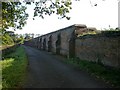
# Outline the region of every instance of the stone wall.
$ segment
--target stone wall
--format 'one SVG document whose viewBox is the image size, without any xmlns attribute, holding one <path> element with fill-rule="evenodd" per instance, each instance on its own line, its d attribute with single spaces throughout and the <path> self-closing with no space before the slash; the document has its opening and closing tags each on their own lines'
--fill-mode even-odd
<svg viewBox="0 0 120 90">
<path fill-rule="evenodd" d="M 102 64 L 115 67 L 120 67 L 120 31 L 118 32 L 101 32 L 103 33 L 98 32 L 95 28 L 88 28 L 86 25 L 77 24 L 70 26 L 50 33 L 49 33 L 33 39 L 29 41 L 26 41 L 25 44 L 39 49 L 40 50 L 46 50 L 46 51 L 54 53 L 63 55 L 69 58 L 72 58 L 77 57 L 83 60 L 85 60 L 102 63 Z M 94 34 L 91 32 L 96 32 L 100 34 Z"/>
<path fill-rule="evenodd" d="M 114 35 L 114 31 L 113 34 L 105 34 L 107 35 L 100 33 L 102 34 L 95 35 L 91 35 L 93 36 L 88 35 L 81 37 L 77 38 L 75 42 L 76 44 L 75 49 L 76 53 L 76 57 L 78 57 L 83 60 L 87 60 L 95 62 L 98 62 L 108 66 L 120 67 L 120 32 L 115 34 Z"/>
<path fill-rule="evenodd" d="M 62 29 L 58 30 L 54 32 L 49 33 L 33 39 L 34 40 L 31 40 L 27 42 L 27 41 L 25 42 L 26 44 L 37 48 L 41 50 L 51 51 L 53 53 L 60 54 L 68 57 L 73 56 L 74 58 L 75 53 L 75 39 L 76 35 L 80 33 L 85 31 L 86 33 L 85 29 L 86 31 L 87 29 L 86 25 L 78 24 L 74 24 L 76 25 L 72 25 Z M 70 52 L 74 52 L 74 53 L 70 53 Z M 71 48 L 73 49 L 70 49 Z"/>
</svg>

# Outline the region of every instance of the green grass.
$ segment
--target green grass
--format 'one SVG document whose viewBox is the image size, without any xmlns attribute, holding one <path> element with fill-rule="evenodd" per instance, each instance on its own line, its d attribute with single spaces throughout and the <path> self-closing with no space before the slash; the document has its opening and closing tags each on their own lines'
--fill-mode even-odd
<svg viewBox="0 0 120 90">
<path fill-rule="evenodd" d="M 77 67 L 81 69 L 81 70 L 85 70 L 86 71 L 92 75 L 93 75 L 98 78 L 106 82 L 107 83 L 111 84 L 113 87 L 117 87 L 120 88 L 120 69 L 107 67 L 100 64 L 98 64 L 93 62 L 77 59 L 69 59 L 65 61 L 65 63 L 72 64 Z"/>
<path fill-rule="evenodd" d="M 5 57 L 6 59 L 2 61 L 0 61 L 0 63 L 2 66 L 2 88 L 19 88 L 20 86 L 23 82 L 25 78 L 27 63 L 27 57 L 23 47 L 21 47 L 21 46 L 17 48 L 16 51 L 10 54 Z"/>
</svg>

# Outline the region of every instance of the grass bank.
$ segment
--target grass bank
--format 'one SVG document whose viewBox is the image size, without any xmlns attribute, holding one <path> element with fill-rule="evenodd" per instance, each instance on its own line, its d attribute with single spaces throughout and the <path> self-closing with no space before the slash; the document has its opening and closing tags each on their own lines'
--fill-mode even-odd
<svg viewBox="0 0 120 90">
<path fill-rule="evenodd" d="M 72 64 L 77 67 L 81 69 L 81 70 L 85 70 L 86 71 L 92 75 L 100 79 L 101 79 L 107 83 L 111 84 L 113 87 L 120 88 L 120 69 L 112 68 L 104 66 L 103 65 L 92 62 L 87 61 L 78 59 L 73 58 L 75 59 L 69 59 L 65 61 L 65 63 Z"/>
<path fill-rule="evenodd" d="M 27 63 L 27 58 L 24 48 L 21 46 L 20 46 L 15 50 L 16 51 L 12 53 L 8 55 L 7 55 L 3 61 L 0 61 L 0 63 L 2 66 L 2 88 L 15 88 L 20 87 L 20 86 L 23 82 L 25 78 Z"/>
</svg>

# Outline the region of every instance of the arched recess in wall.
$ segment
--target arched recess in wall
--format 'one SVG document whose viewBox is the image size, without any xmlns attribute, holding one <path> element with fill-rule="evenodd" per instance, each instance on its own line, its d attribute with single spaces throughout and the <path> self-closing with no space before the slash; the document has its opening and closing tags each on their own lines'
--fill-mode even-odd
<svg viewBox="0 0 120 90">
<path fill-rule="evenodd" d="M 51 52 L 52 50 L 52 35 L 50 35 L 48 43 L 48 52 Z"/>
<path fill-rule="evenodd" d="M 39 48 L 39 36 L 37 39 L 37 48 Z"/>
<path fill-rule="evenodd" d="M 42 43 L 42 38 L 40 36 L 39 41 L 39 47 L 37 48 L 41 49 Z"/>
<path fill-rule="evenodd" d="M 71 35 L 71 38 L 69 40 L 69 58 L 74 58 L 75 56 L 75 33 L 74 31 Z"/>
<path fill-rule="evenodd" d="M 44 38 L 43 43 L 43 50 L 46 50 L 46 38 Z"/>
<path fill-rule="evenodd" d="M 34 41 L 35 39 L 34 43 L 35 43 L 34 47 L 37 47 L 37 41 L 35 37 Z"/>
<path fill-rule="evenodd" d="M 60 54 L 61 44 L 61 34 L 58 34 L 56 44 L 56 54 Z"/>
</svg>

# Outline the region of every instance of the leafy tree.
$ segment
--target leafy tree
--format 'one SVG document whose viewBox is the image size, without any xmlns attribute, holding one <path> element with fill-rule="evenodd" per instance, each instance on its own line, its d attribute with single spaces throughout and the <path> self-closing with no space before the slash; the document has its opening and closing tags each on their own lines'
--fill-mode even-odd
<svg viewBox="0 0 120 90">
<path fill-rule="evenodd" d="M 59 16 L 61 17 L 59 18 L 66 18 L 68 20 L 71 18 L 66 14 L 70 12 L 70 9 L 72 9 L 71 4 L 72 6 L 72 0 L 40 0 L 37 2 L 24 2 L 28 0 L 23 0 L 23 3 L 22 1 L 20 2 L 2 2 L 2 31 L 3 29 L 2 33 L 3 32 L 10 27 L 14 27 L 14 29 L 22 29 L 22 27 L 26 24 L 26 20 L 27 20 L 29 15 L 26 13 L 27 5 L 31 5 L 31 3 L 35 4 L 34 12 L 32 13 L 34 13 L 34 17 L 38 16 L 42 18 L 44 18 L 44 15 L 48 15 L 55 14 Z M 76 1 L 81 1 L 79 0 L 73 0 Z M 91 5 L 91 0 L 89 0 L 90 2 Z M 97 6 L 97 4 L 93 5 L 96 6 Z M 1 8 L 1 3 L 0 6 Z M 104 1 L 106 0 L 102 0 Z M 0 14 L 1 16 L 1 12 Z"/>
<path fill-rule="evenodd" d="M 14 41 L 13 40 L 8 33 L 5 33 L 4 36 L 1 37 L 2 41 L 2 44 L 5 45 L 10 45 L 14 44 Z"/>
<path fill-rule="evenodd" d="M 2 2 L 2 5 L 0 3 L 0 7 L 2 6 L 2 15 L 0 14 L 2 17 L 0 24 L 2 24 L 2 28 L 0 29 L 0 33 L 2 37 L 0 37 L 2 40 L 2 45 L 8 45 L 16 43 L 17 39 L 15 36 L 14 32 L 7 31 L 5 30 L 10 28 L 8 27 L 14 27 L 14 29 L 22 29 L 22 28 L 26 23 L 27 18 L 28 20 L 28 15 L 25 10 L 28 8 L 20 2 Z"/>
<path fill-rule="evenodd" d="M 14 27 L 14 29 L 22 29 L 22 28 L 26 23 L 26 21 L 28 17 L 28 14 L 24 11 L 28 8 L 25 6 L 20 2 L 2 2 L 2 29 L 4 34 L 5 29 L 8 29 L 10 27 Z"/>
<path fill-rule="evenodd" d="M 19 36 L 18 34 L 14 34 L 14 32 L 10 31 L 6 31 L 3 36 L 0 36 L 0 38 L 2 42 L 1 44 L 4 45 L 9 45 L 20 44 L 21 42 L 21 45 L 24 41 L 24 37 L 21 35 Z"/>
<path fill-rule="evenodd" d="M 23 44 L 24 40 L 24 38 L 21 34 L 18 38 L 17 36 L 16 43 L 19 44 Z"/>
<path fill-rule="evenodd" d="M 32 37 L 30 34 L 26 33 L 25 36 L 24 40 L 25 39 L 27 41 L 33 38 Z"/>
<path fill-rule="evenodd" d="M 41 0 L 37 2 L 32 2 L 35 3 L 36 7 L 35 5 L 34 12 L 34 17 L 38 16 L 42 18 L 44 18 L 44 15 L 49 15 L 54 14 L 58 15 L 62 18 L 65 18 L 69 20 L 71 18 L 69 17 L 65 14 L 69 13 L 70 9 L 72 9 L 71 4 L 72 6 L 72 4 L 71 0 Z M 27 2 L 27 4 L 32 4 L 29 2 Z"/>
<path fill-rule="evenodd" d="M 36 5 L 34 9 L 34 17 L 38 16 L 42 18 L 44 18 L 44 15 L 50 15 L 55 13 L 56 14 L 60 16 L 62 17 L 60 18 L 62 18 L 66 17 L 69 21 L 70 17 L 69 17 L 65 14 L 69 13 L 69 10 L 72 9 L 71 4 L 72 4 L 71 0 L 41 0 L 37 2 L 2 2 L 2 28 L 3 32 L 4 30 L 9 28 L 10 27 L 14 27 L 14 29 L 22 29 L 22 27 L 26 24 L 26 20 L 27 20 L 29 15 L 26 13 L 27 5 L 31 5 L 29 4 L 34 3 Z"/>
</svg>

